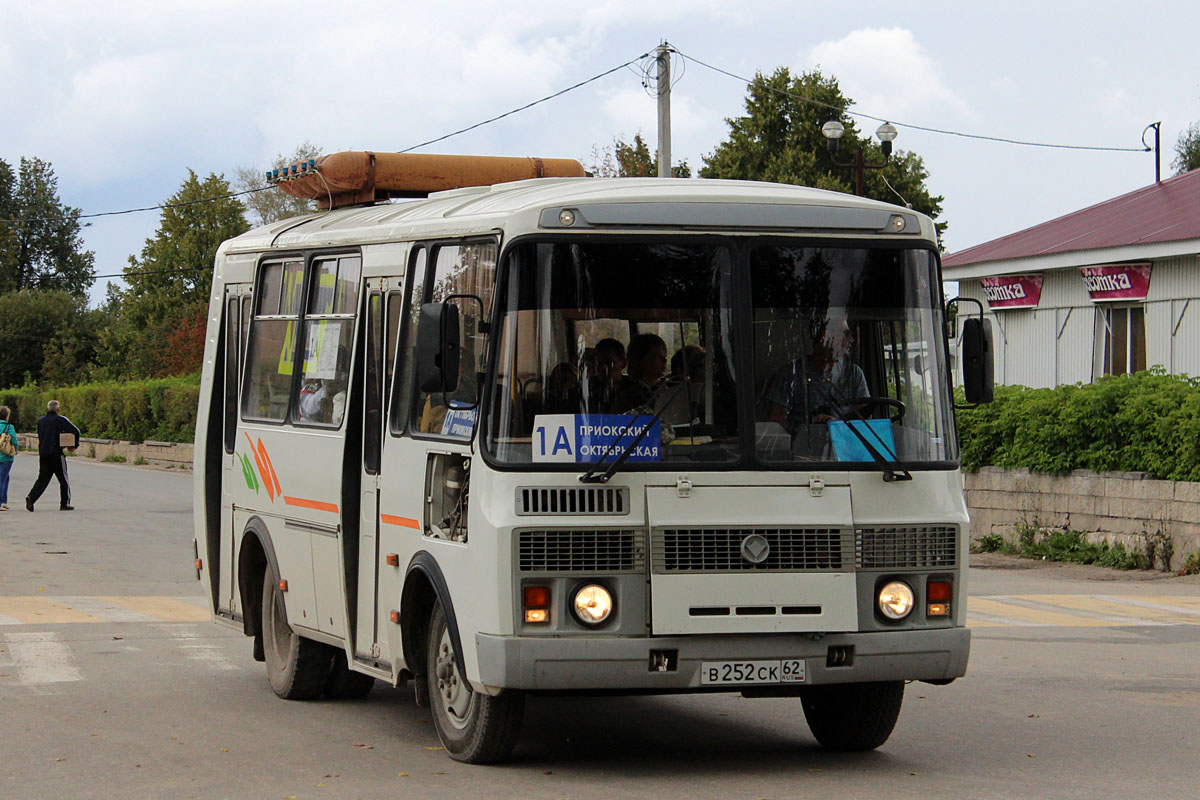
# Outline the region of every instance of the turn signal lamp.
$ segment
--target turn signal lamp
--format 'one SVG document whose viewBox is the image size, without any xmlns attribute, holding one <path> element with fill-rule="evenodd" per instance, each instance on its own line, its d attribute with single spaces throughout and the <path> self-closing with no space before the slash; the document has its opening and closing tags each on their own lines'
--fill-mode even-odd
<svg viewBox="0 0 1200 800">
<path fill-rule="evenodd" d="M 950 581 L 940 580 L 932 580 L 927 582 L 926 592 L 927 608 L 927 616 L 950 616 L 950 603 L 952 596 L 952 587 Z"/>
<path fill-rule="evenodd" d="M 551 598 L 550 588 L 546 586 L 524 586 L 523 593 L 524 619 L 526 623 L 549 623 L 549 610 Z"/>
</svg>

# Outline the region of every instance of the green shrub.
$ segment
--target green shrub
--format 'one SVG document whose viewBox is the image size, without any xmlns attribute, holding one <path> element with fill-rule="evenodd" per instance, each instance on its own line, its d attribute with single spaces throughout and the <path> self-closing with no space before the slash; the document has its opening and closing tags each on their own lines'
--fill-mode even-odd
<svg viewBox="0 0 1200 800">
<path fill-rule="evenodd" d="M 62 403 L 62 411 L 81 431 L 84 437 L 116 439 L 137 442 L 149 440 L 180 442 L 193 442 L 199 391 L 199 374 L 185 377 L 127 382 L 109 382 L 66 387 L 28 385 L 0 391 L 0 403 L 13 409 L 12 422 L 19 431 L 33 431 L 49 400 L 56 399 Z"/>
<path fill-rule="evenodd" d="M 1200 551 L 1189 554 L 1179 574 L 1182 575 L 1191 575 L 1200 574 Z"/>
<path fill-rule="evenodd" d="M 128 459 L 124 456 L 110 453 L 104 457 L 103 462 L 110 463 L 126 463 Z"/>
<path fill-rule="evenodd" d="M 1160 479 L 1200 481 L 1200 379 L 1166 374 L 1160 366 L 1139 374 L 1105 377 L 1091 384 L 1038 389 L 1015 386 L 997 386 L 993 403 L 957 413 L 963 468 L 971 472 L 987 465 L 1009 468 L 1026 468 L 1041 473 L 1062 474 L 1078 468 L 1099 471 L 1141 471 Z"/>
<path fill-rule="evenodd" d="M 1001 551 L 1005 543 L 1003 537 L 999 534 L 992 533 L 982 536 L 978 543 L 978 547 L 979 551 L 984 553 Z"/>
</svg>

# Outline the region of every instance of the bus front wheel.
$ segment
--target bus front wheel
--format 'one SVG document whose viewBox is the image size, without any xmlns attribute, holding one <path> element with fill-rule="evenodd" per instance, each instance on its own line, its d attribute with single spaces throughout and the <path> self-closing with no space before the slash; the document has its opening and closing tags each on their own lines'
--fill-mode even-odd
<svg viewBox="0 0 1200 800">
<path fill-rule="evenodd" d="M 900 713 L 904 689 L 904 681 L 840 684 L 807 687 L 801 696 L 805 717 L 814 736 L 823 747 L 834 750 L 851 751 L 865 751 L 877 748 L 889 738 Z"/>
<path fill-rule="evenodd" d="M 285 699 L 304 700 L 318 698 L 325 689 L 333 662 L 333 650 L 325 645 L 299 636 L 290 627 L 286 619 L 281 592 L 277 590 L 272 570 L 268 568 L 265 573 L 262 600 L 262 627 L 265 661 L 271 687 L 278 696 Z"/>
<path fill-rule="evenodd" d="M 438 602 L 432 612 L 426 649 L 426 678 L 433 719 L 441 743 L 452 758 L 465 763 L 490 763 L 504 759 L 511 752 L 518 738 L 524 707 L 524 695 L 511 690 L 492 697 L 475 692 L 458 669 L 457 660 L 443 610 Z"/>
</svg>

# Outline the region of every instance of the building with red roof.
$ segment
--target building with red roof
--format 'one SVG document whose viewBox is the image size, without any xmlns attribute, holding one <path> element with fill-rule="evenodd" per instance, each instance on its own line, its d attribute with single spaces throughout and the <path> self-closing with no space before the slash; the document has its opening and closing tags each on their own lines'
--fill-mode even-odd
<svg viewBox="0 0 1200 800">
<path fill-rule="evenodd" d="M 1158 364 L 1171 373 L 1200 374 L 1200 170 L 1195 170 L 1006 236 L 946 256 L 942 261 L 944 280 L 959 282 L 959 295 L 980 300 L 994 329 L 996 382 L 1040 387 L 1089 382 L 1103 375 L 1136 372 Z M 960 314 L 973 313 L 973 304 L 962 304 Z"/>
</svg>

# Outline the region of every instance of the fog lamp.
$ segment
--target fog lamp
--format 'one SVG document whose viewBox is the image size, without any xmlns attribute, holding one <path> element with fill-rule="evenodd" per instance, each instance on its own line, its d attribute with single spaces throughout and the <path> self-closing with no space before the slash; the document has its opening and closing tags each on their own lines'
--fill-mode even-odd
<svg viewBox="0 0 1200 800">
<path fill-rule="evenodd" d="M 596 584 L 588 584 L 577 590 L 573 600 L 573 606 L 576 617 L 582 622 L 589 625 L 599 625 L 608 619 L 612 612 L 614 603 L 611 593 L 603 586 Z"/>
<path fill-rule="evenodd" d="M 893 620 L 899 620 L 909 616 L 914 606 L 914 594 L 912 588 L 906 583 L 899 581 L 892 581 L 883 586 L 879 593 L 878 602 L 879 609 L 884 616 Z"/>
</svg>

